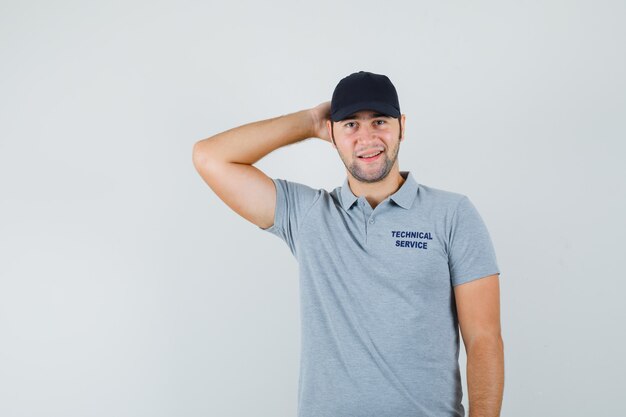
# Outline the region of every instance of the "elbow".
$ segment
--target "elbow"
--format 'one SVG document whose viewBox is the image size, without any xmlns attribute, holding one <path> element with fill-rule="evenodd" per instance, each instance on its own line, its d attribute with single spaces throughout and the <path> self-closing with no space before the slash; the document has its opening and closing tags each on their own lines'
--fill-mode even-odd
<svg viewBox="0 0 626 417">
<path fill-rule="evenodd" d="M 213 145 L 209 144 L 207 140 L 203 140 L 196 143 L 193 148 L 192 155 L 192 162 L 197 172 L 204 178 L 211 176 L 218 175 L 225 161 L 216 151 Z"/>
<path fill-rule="evenodd" d="M 192 152 L 192 161 L 197 170 L 202 167 L 206 167 L 208 163 L 208 159 L 211 152 L 209 149 L 208 138 L 197 142 L 194 144 Z"/>
</svg>

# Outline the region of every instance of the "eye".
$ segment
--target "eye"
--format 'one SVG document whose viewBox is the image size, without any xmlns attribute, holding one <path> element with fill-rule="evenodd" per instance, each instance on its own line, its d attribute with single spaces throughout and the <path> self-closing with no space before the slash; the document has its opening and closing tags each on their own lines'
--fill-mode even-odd
<svg viewBox="0 0 626 417">
<path fill-rule="evenodd" d="M 344 126 L 348 127 L 352 127 L 351 125 L 355 124 L 353 123 L 355 122 L 346 122 Z"/>
<path fill-rule="evenodd" d="M 384 120 L 377 120 L 376 123 L 381 122 L 380 124 L 383 124 L 387 122 Z"/>
</svg>

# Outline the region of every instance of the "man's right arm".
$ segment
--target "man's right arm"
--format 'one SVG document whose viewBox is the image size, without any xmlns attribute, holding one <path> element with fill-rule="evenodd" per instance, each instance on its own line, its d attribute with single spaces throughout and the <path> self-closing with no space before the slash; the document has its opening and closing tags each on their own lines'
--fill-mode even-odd
<svg viewBox="0 0 626 417">
<path fill-rule="evenodd" d="M 222 201 L 238 214 L 261 228 L 268 228 L 273 225 L 276 205 L 276 190 L 272 179 L 252 165 L 278 148 L 312 137 L 317 137 L 329 141 L 326 123 L 330 110 L 330 102 L 325 102 L 314 108 L 251 123 L 230 129 L 203 140 L 196 142 L 193 148 L 193 164 L 203 179 Z"/>
</svg>

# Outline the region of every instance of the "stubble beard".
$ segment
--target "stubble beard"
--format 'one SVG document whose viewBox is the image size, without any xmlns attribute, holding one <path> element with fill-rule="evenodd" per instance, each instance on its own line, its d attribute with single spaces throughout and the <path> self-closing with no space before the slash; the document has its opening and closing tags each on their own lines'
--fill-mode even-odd
<svg viewBox="0 0 626 417">
<path fill-rule="evenodd" d="M 375 183 L 384 180 L 389 174 L 397 159 L 400 145 L 400 136 L 395 145 L 391 150 L 392 154 L 389 158 L 386 157 L 387 153 L 383 154 L 384 162 L 377 161 L 380 167 L 377 170 L 373 171 L 364 166 L 365 164 L 360 162 L 356 156 L 354 162 L 349 166 L 341 155 L 340 156 L 346 168 L 355 179 L 364 183 Z"/>
</svg>

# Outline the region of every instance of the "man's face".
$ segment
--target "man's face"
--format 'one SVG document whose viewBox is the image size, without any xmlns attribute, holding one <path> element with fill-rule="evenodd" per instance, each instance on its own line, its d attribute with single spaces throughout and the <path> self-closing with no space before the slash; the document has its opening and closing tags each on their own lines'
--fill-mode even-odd
<svg viewBox="0 0 626 417">
<path fill-rule="evenodd" d="M 401 115 L 401 127 L 398 119 L 387 116 L 368 110 L 364 110 L 356 113 L 343 120 L 336 122 L 329 121 L 327 125 L 329 132 L 342 161 L 352 176 L 359 181 L 369 183 L 380 181 L 386 178 L 396 162 L 399 150 L 399 145 L 404 133 L 404 127 L 405 115 Z M 374 154 L 381 152 L 378 156 L 370 158 L 363 158 L 363 156 Z"/>
</svg>

